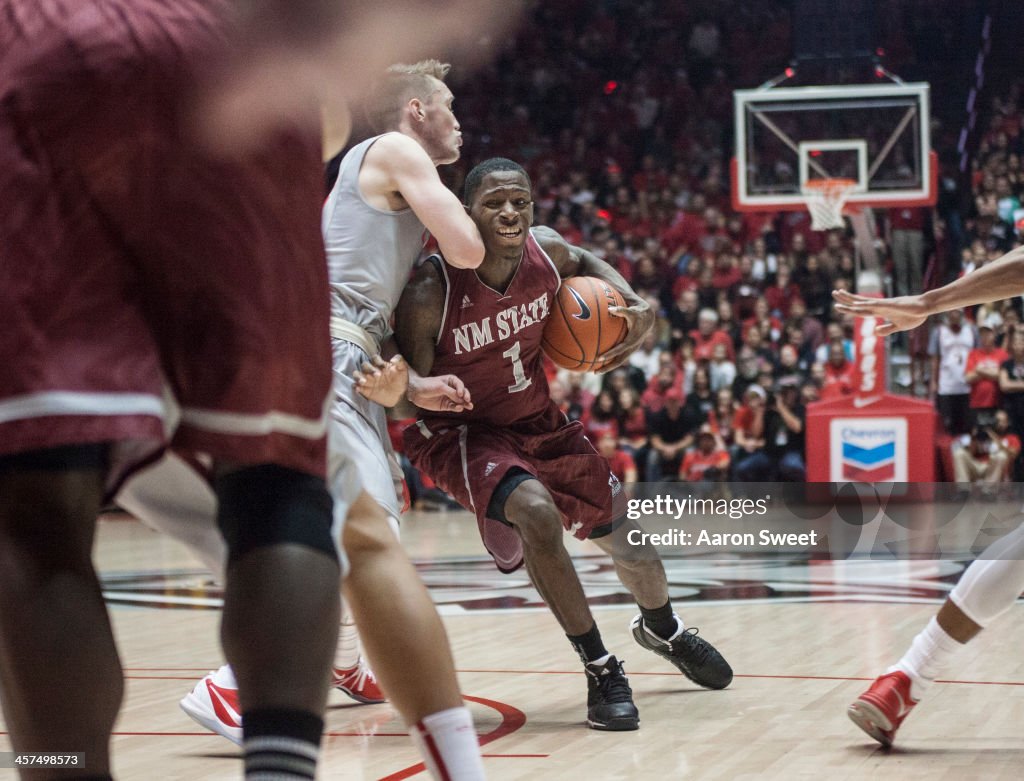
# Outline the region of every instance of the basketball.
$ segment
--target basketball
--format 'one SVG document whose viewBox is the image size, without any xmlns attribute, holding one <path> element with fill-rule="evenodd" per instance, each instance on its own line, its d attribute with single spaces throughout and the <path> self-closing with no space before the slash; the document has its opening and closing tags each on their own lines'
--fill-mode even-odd
<svg viewBox="0 0 1024 781">
<path fill-rule="evenodd" d="M 543 333 L 542 349 L 560 367 L 576 371 L 594 371 L 600 369 L 603 362 L 596 360 L 599 356 L 619 344 L 627 334 L 627 321 L 623 318 L 614 316 L 608 311 L 610 306 L 625 306 L 624 301 L 620 293 L 603 280 L 595 277 L 573 277 L 563 281 Z"/>
</svg>

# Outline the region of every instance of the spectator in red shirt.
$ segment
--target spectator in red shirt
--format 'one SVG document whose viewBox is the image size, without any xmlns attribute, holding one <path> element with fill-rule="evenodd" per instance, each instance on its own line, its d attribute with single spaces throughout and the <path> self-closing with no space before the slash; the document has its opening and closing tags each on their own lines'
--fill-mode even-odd
<svg viewBox="0 0 1024 781">
<path fill-rule="evenodd" d="M 792 272 L 788 266 L 780 265 L 776 274 L 774 282 L 765 289 L 764 296 L 773 315 L 786 319 L 790 313 L 790 306 L 793 300 L 800 297 L 799 287 L 792 279 Z"/>
<path fill-rule="evenodd" d="M 734 418 L 736 469 L 736 478 L 745 481 L 762 478 L 762 464 L 765 445 L 764 433 L 765 411 L 767 394 L 763 387 L 755 383 L 747 388 L 744 393 L 744 402 Z"/>
<path fill-rule="evenodd" d="M 729 453 L 711 430 L 705 426 L 701 430 L 698 436 L 696 445 L 687 450 L 682 462 L 679 473 L 680 480 L 693 483 L 703 483 L 724 480 L 728 473 L 730 462 Z"/>
<path fill-rule="evenodd" d="M 824 366 L 824 378 L 820 396 L 822 400 L 832 399 L 851 394 L 853 390 L 853 380 L 854 364 L 846 358 L 844 347 L 841 339 L 834 339 L 829 344 L 828 360 Z"/>
<path fill-rule="evenodd" d="M 783 322 L 771 314 L 770 307 L 765 297 L 761 296 L 755 300 L 753 307 L 753 315 L 743 321 L 743 333 L 751 326 L 756 326 L 760 329 L 763 342 L 767 345 L 775 345 L 783 335 Z"/>
<path fill-rule="evenodd" d="M 655 261 L 645 253 L 641 253 L 635 262 L 631 285 L 638 295 L 645 297 L 649 296 L 661 300 L 662 291 L 665 281 L 665 275 L 659 270 Z"/>
<path fill-rule="evenodd" d="M 583 242 L 583 234 L 572 221 L 569 215 L 565 214 L 559 214 L 555 221 L 554 228 L 568 243 L 577 246 Z"/>
<path fill-rule="evenodd" d="M 713 356 L 713 352 L 715 344 L 725 344 L 729 359 L 734 361 L 735 355 L 732 341 L 729 336 L 718 328 L 719 318 L 717 312 L 712 309 L 702 309 L 698 316 L 698 328 L 690 333 L 690 337 L 694 340 L 694 358 L 698 361 L 710 361 Z"/>
<path fill-rule="evenodd" d="M 565 371 L 561 376 L 567 384 L 565 399 L 571 407 L 578 410 L 580 417 L 593 403 L 595 395 L 582 384 L 587 374 L 581 372 Z"/>
<path fill-rule="evenodd" d="M 706 200 L 703 194 L 697 193 L 692 196 L 688 209 L 679 211 L 674 221 L 664 233 L 662 239 L 666 251 L 673 260 L 677 260 L 680 255 L 697 252 L 702 240 L 707 233 L 708 227 L 704 214 L 706 206 Z"/>
<path fill-rule="evenodd" d="M 682 378 L 674 364 L 668 362 L 661 365 L 656 376 L 648 385 L 641 398 L 642 405 L 650 414 L 660 412 L 664 405 L 665 397 L 668 391 L 674 389 L 683 397 Z"/>
<path fill-rule="evenodd" d="M 597 441 L 597 450 L 608 462 L 610 471 L 616 476 L 626 489 L 628 495 L 637 480 L 637 470 L 635 462 L 631 455 L 619 446 L 615 438 L 607 434 L 600 437 Z"/>
<path fill-rule="evenodd" d="M 729 290 L 741 280 L 741 273 L 735 256 L 731 252 L 723 251 L 718 254 L 715 261 L 713 276 L 713 286 L 719 291 Z"/>
<path fill-rule="evenodd" d="M 735 435 L 735 420 L 737 413 L 733 392 L 730 388 L 722 388 L 716 393 L 714 409 L 709 413 L 708 422 L 711 431 L 720 438 L 723 445 L 728 449 L 734 443 Z"/>
<path fill-rule="evenodd" d="M 637 392 L 631 387 L 625 387 L 619 393 L 620 423 L 619 429 L 620 445 L 629 452 L 634 453 L 642 449 L 647 445 L 648 435 L 648 430 L 645 412 Z"/>
<path fill-rule="evenodd" d="M 610 390 L 604 389 L 598 394 L 589 409 L 587 409 L 581 421 L 586 435 L 591 442 L 597 442 L 602 436 L 609 435 L 617 440 L 619 435 L 619 411 L 616 398 Z"/>
<path fill-rule="evenodd" d="M 979 326 L 979 346 L 971 350 L 968 354 L 965 367 L 965 379 L 970 386 L 969 402 L 971 418 L 971 425 L 988 426 L 992 425 L 995 412 L 1001 401 L 999 386 L 999 370 L 1002 363 L 1009 359 L 1009 353 L 996 345 L 996 330 L 998 316 L 991 316 Z"/>
</svg>

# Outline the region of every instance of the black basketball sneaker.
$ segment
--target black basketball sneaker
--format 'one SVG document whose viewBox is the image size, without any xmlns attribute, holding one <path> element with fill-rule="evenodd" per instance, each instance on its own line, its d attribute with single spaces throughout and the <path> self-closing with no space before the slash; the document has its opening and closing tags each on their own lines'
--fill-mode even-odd
<svg viewBox="0 0 1024 781">
<path fill-rule="evenodd" d="M 641 615 L 637 615 L 632 621 L 631 630 L 635 640 L 643 647 L 661 656 L 669 661 L 691 680 L 701 686 L 712 689 L 723 689 L 731 683 L 733 676 L 731 667 L 718 651 L 709 643 L 698 636 L 698 630 L 694 627 L 684 629 L 680 628 L 672 637 L 666 640 L 655 634 L 645 626 Z"/>
<path fill-rule="evenodd" d="M 637 730 L 639 725 L 639 715 L 632 698 L 632 692 L 622 666 L 615 656 L 610 656 L 603 664 L 589 663 L 585 665 L 588 687 L 588 705 L 587 722 L 590 727 L 597 730 L 620 731 Z"/>
</svg>

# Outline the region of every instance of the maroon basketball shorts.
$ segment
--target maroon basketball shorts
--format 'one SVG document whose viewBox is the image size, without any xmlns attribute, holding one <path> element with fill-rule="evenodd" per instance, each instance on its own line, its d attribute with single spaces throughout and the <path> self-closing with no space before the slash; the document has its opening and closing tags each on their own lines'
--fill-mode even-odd
<svg viewBox="0 0 1024 781">
<path fill-rule="evenodd" d="M 568 423 L 549 433 L 525 435 L 476 423 L 453 425 L 453 420 L 435 421 L 426 420 L 411 425 L 403 432 L 406 453 L 413 465 L 476 515 L 482 540 L 500 570 L 509 573 L 523 564 L 522 542 L 513 528 L 488 514 L 492 496 L 510 469 L 518 468 L 536 477 L 551 495 L 561 515 L 564 528 L 580 539 L 587 539 L 595 529 L 607 525 L 625 512 L 624 495 L 606 460 L 598 454 L 586 437 L 579 422 Z"/>
<path fill-rule="evenodd" d="M 322 184 L 318 139 L 285 128 L 260 151 L 241 160 L 216 159 L 196 142 L 191 104 L 196 67 L 223 50 L 216 2 L 125 0 L 0 0 L 0 251 L 0 455 L 75 444 L 113 442 L 121 459 L 112 480 L 171 441 L 177 449 L 237 463 L 273 463 L 322 476 L 325 470 L 325 411 L 331 377 L 326 268 L 319 225 Z"/>
</svg>

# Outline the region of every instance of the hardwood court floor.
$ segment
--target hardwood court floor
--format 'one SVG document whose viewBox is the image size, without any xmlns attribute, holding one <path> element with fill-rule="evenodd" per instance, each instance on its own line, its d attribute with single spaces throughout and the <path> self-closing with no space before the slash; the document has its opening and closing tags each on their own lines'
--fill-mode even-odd
<svg viewBox="0 0 1024 781">
<path fill-rule="evenodd" d="M 573 542 L 572 549 L 609 649 L 624 658 L 643 723 L 636 733 L 600 733 L 584 727 L 586 685 L 577 659 L 523 575 L 501 576 L 482 555 L 472 519 L 466 513 L 412 514 L 404 524 L 403 537 L 440 606 L 453 644 L 463 692 L 471 702 L 491 779 L 840 779 L 1017 779 L 1024 764 L 1024 745 L 1019 726 L 1024 718 L 1024 622 L 1020 607 L 964 649 L 955 668 L 906 722 L 894 751 L 884 751 L 849 722 L 844 709 L 875 675 L 897 658 L 955 580 L 960 567 L 951 563 L 818 564 L 755 561 L 670 561 L 668 569 L 678 610 L 727 656 L 737 675 L 730 689 L 717 692 L 699 690 L 660 658 L 636 646 L 627 629 L 635 612 L 597 549 Z M 113 516 L 101 522 L 96 558 L 110 600 L 127 679 L 127 693 L 113 743 L 116 776 L 126 781 L 164 779 L 238 779 L 242 773 L 236 747 L 196 726 L 176 705 L 199 676 L 222 663 L 216 639 L 219 594 L 184 550 L 128 518 Z M 320 779 L 427 779 L 395 713 L 388 705 L 361 706 L 332 691 Z M 0 752 L 9 746 L 0 721 Z"/>
</svg>

